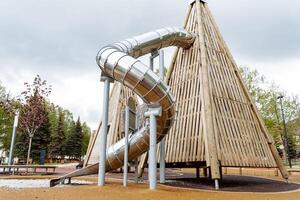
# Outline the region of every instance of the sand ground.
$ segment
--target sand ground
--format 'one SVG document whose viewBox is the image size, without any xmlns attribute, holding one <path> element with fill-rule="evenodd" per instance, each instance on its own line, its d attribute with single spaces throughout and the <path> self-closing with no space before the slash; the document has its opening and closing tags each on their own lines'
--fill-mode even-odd
<svg viewBox="0 0 300 200">
<path fill-rule="evenodd" d="M 123 188 L 121 180 L 107 179 L 106 185 L 102 188 L 100 188 L 95 185 L 85 185 L 64 187 L 26 189 L 18 189 L 0 188 L 0 199 L 15 200 L 30 200 L 35 199 L 60 200 L 91 200 L 95 199 L 100 200 L 123 199 L 121 200 L 134 199 L 155 199 L 168 200 L 183 199 L 187 200 L 191 199 L 212 200 L 280 200 L 300 200 L 300 190 L 296 191 L 277 193 L 268 193 L 230 192 L 210 191 L 187 189 L 182 189 L 159 185 L 157 190 L 153 191 L 149 191 L 147 183 L 135 184 L 130 182 L 128 188 Z M 250 170 L 244 170 L 243 174 L 251 175 L 255 172 L 257 176 L 266 176 L 273 179 L 281 179 L 278 177 L 274 176 L 274 171 L 269 171 L 255 170 L 254 172 Z M 290 181 L 300 183 L 300 175 L 291 175 Z M 96 177 L 88 177 L 83 179 L 92 181 L 96 181 Z M 236 171 L 229 169 L 227 173 L 236 173 Z M 184 172 L 195 172 L 192 170 L 181 170 Z"/>
</svg>

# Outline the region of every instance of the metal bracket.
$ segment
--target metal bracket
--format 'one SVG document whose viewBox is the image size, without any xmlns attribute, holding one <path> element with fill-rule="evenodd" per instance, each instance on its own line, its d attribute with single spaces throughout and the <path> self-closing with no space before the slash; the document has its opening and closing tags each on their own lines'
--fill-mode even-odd
<svg viewBox="0 0 300 200">
<path fill-rule="evenodd" d="M 157 57 L 158 55 L 159 57 L 159 53 L 157 49 L 153 50 L 151 53 L 151 57 L 149 58 L 153 59 Z"/>
<path fill-rule="evenodd" d="M 195 0 L 190 0 L 189 3 L 191 5 L 197 1 Z M 201 2 L 207 3 L 205 2 L 207 1 L 202 0 L 198 0 Z"/>
<path fill-rule="evenodd" d="M 157 116 L 161 116 L 162 112 L 162 110 L 161 106 L 157 106 L 156 104 L 152 104 L 147 107 L 149 107 L 147 112 L 144 113 L 145 117 L 149 117 L 151 115 Z"/>
<path fill-rule="evenodd" d="M 114 81 L 114 79 L 113 79 L 102 71 L 101 73 L 100 80 L 101 82 L 105 82 L 107 80 L 111 83 L 115 82 Z"/>
<path fill-rule="evenodd" d="M 196 0 L 190 0 L 189 3 L 191 6 L 194 2 L 195 3 Z"/>
</svg>

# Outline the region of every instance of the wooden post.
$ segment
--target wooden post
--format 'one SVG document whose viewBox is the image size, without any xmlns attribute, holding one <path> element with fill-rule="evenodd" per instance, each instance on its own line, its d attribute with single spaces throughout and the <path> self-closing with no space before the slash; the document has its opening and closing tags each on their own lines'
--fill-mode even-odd
<svg viewBox="0 0 300 200">
<path fill-rule="evenodd" d="M 225 174 L 229 173 L 227 171 L 227 167 L 225 167 L 224 170 L 224 174 Z"/>
<path fill-rule="evenodd" d="M 278 176 L 278 169 L 277 167 L 274 171 L 274 175 L 277 176 Z"/>
<path fill-rule="evenodd" d="M 144 170 L 145 167 L 148 159 L 148 153 L 144 153 L 141 157 L 141 158 L 138 169 L 138 177 L 141 178 L 142 178 Z"/>
<path fill-rule="evenodd" d="M 215 138 L 214 122 L 213 115 L 213 107 L 211 101 L 211 88 L 209 76 L 209 67 L 206 61 L 206 51 L 204 33 L 202 19 L 201 2 L 198 0 L 196 2 L 197 15 L 198 21 L 199 37 L 201 57 L 200 60 L 201 60 L 202 88 L 203 96 L 202 94 L 203 106 L 204 128 L 204 132 L 206 136 L 205 141 L 207 144 L 206 154 L 207 158 L 207 163 L 210 168 L 210 175 L 212 179 L 216 180 L 221 178 L 219 168 L 220 167 L 217 155 L 217 150 Z"/>
<path fill-rule="evenodd" d="M 223 179 L 222 166 L 220 165 L 219 169 L 220 175 L 220 179 L 222 180 Z"/>
<path fill-rule="evenodd" d="M 239 167 L 239 175 L 243 176 L 242 175 L 242 167 Z"/>
<path fill-rule="evenodd" d="M 169 69 L 168 68 L 166 76 L 165 80 L 166 84 L 169 84 L 170 78 L 173 71 L 175 61 L 179 51 L 179 48 L 177 48 L 174 53 L 173 58 L 172 56 L 172 61 L 171 61 Z M 191 3 L 188 8 L 188 11 L 184 21 L 183 27 L 186 28 L 189 18 L 191 14 L 191 11 L 193 6 Z"/>
<path fill-rule="evenodd" d="M 199 179 L 200 177 L 200 168 L 198 167 L 196 167 L 196 178 Z"/>
<path fill-rule="evenodd" d="M 208 168 L 203 168 L 203 176 L 206 177 L 208 176 Z"/>
</svg>

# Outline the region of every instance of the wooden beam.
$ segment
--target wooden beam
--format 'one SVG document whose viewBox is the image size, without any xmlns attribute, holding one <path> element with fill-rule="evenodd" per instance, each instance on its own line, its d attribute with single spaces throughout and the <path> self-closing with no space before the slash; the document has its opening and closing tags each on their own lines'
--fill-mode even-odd
<svg viewBox="0 0 300 200">
<path fill-rule="evenodd" d="M 201 63 L 202 86 L 202 90 L 203 94 L 202 93 L 203 114 L 202 116 L 204 120 L 204 131 L 206 135 L 206 142 L 207 144 L 206 155 L 208 166 L 210 166 L 212 179 L 221 179 L 219 168 L 220 167 L 217 155 L 217 150 L 215 138 L 214 122 L 213 115 L 213 107 L 211 101 L 211 89 L 209 71 L 209 67 L 207 62 L 206 53 L 207 51 L 205 46 L 205 42 L 203 26 L 203 14 L 201 6 L 201 2 L 197 0 L 196 3 L 197 14 L 198 26 L 199 38 L 201 57 L 199 58 Z"/>
<path fill-rule="evenodd" d="M 172 58 L 169 69 L 168 68 L 167 74 L 165 78 L 166 85 L 167 84 L 169 84 L 170 78 L 173 71 L 175 62 L 179 51 L 179 47 L 178 49 L 177 47 Z M 193 6 L 191 3 L 188 7 L 188 11 L 186 16 L 184 20 L 183 27 L 186 28 L 189 18 L 191 14 L 191 11 Z"/>
</svg>

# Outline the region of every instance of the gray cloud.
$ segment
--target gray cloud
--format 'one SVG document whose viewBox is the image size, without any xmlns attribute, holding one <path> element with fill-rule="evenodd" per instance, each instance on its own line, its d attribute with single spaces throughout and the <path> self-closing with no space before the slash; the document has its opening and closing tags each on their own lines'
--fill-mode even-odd
<svg viewBox="0 0 300 200">
<path fill-rule="evenodd" d="M 161 3 L 160 9 L 155 9 L 159 1 L 107 1 L 38 1 L 30 0 L 26 1 L 6 1 L 0 3 L 0 22 L 2 25 L 0 29 L 0 43 L 2 47 L 0 51 L 0 60 L 9 60 L 30 61 L 37 70 L 44 69 L 47 65 L 47 70 L 56 69 L 64 64 L 65 70 L 86 67 L 90 70 L 95 69 L 95 56 L 98 49 L 105 44 L 142 32 L 171 24 L 176 25 L 180 24 L 181 20 L 172 20 L 172 12 L 169 13 L 164 11 L 168 6 L 167 2 Z M 181 10 L 184 13 L 185 8 Z"/>
<path fill-rule="evenodd" d="M 72 0 L 66 1 L 53 0 L 49 1 L 30 0 L 24 1 L 8 0 L 0 2 L 0 45 L 0 60 L 10 59 L 31 62 L 40 70 L 45 68 L 56 69 L 63 65 L 67 70 L 77 68 L 81 69 L 85 67 L 89 70 L 93 70 L 95 65 L 94 58 L 99 47 L 111 42 L 160 27 L 173 25 L 181 26 L 187 7 L 187 1 L 160 0 L 122 0 L 116 1 L 104 0 L 76 1 Z M 260 1 L 256 0 L 239 0 L 216 1 L 210 0 L 209 5 L 231 49 L 239 55 L 257 59 L 280 59 L 299 55 L 300 16 L 299 12 L 300 2 L 289 0 L 285 1 L 277 0 Z"/>
<path fill-rule="evenodd" d="M 63 80 L 67 77 L 79 77 L 86 73 L 99 73 L 95 60 L 95 56 L 100 47 L 112 42 L 120 40 L 147 31 L 166 26 L 181 26 L 187 10 L 188 1 L 160 0 L 119 0 L 115 1 L 107 0 L 28 0 L 24 1 L 14 0 L 1 0 L 0 8 L 0 78 L 12 86 L 28 80 L 21 80 L 21 76 L 28 79 L 29 75 L 20 74 L 28 72 L 41 75 L 57 88 L 61 87 L 67 90 L 69 86 Z M 262 1 L 256 0 L 229 0 L 223 1 L 209 0 L 208 4 L 219 26 L 224 37 L 237 61 L 245 60 L 263 63 L 297 59 L 300 52 L 300 1 L 286 0 L 266 0 Z M 82 105 L 78 102 L 69 106 L 72 111 L 81 115 L 82 110 L 87 110 L 85 116 L 85 120 L 96 122 L 99 118 L 99 111 L 92 105 Z M 81 88 L 90 88 L 90 97 L 92 100 L 94 91 L 87 79 L 82 79 Z M 80 93 L 73 92 L 71 98 L 78 98 Z M 56 100 L 67 98 L 56 94 Z M 167 51 L 167 55 L 171 55 L 171 51 Z M 80 106 L 87 106 L 83 109 Z"/>
<path fill-rule="evenodd" d="M 251 0 L 240 0 L 238 1 L 230 0 L 220 2 L 215 1 L 211 3 L 211 8 L 224 36 L 235 55 L 246 57 L 250 59 L 264 61 L 288 59 L 299 56 L 300 50 L 299 46 L 300 40 L 300 12 L 299 14 L 300 5 L 299 1 L 288 0 L 284 1 L 278 0 L 269 0 L 265 1 Z"/>
</svg>

